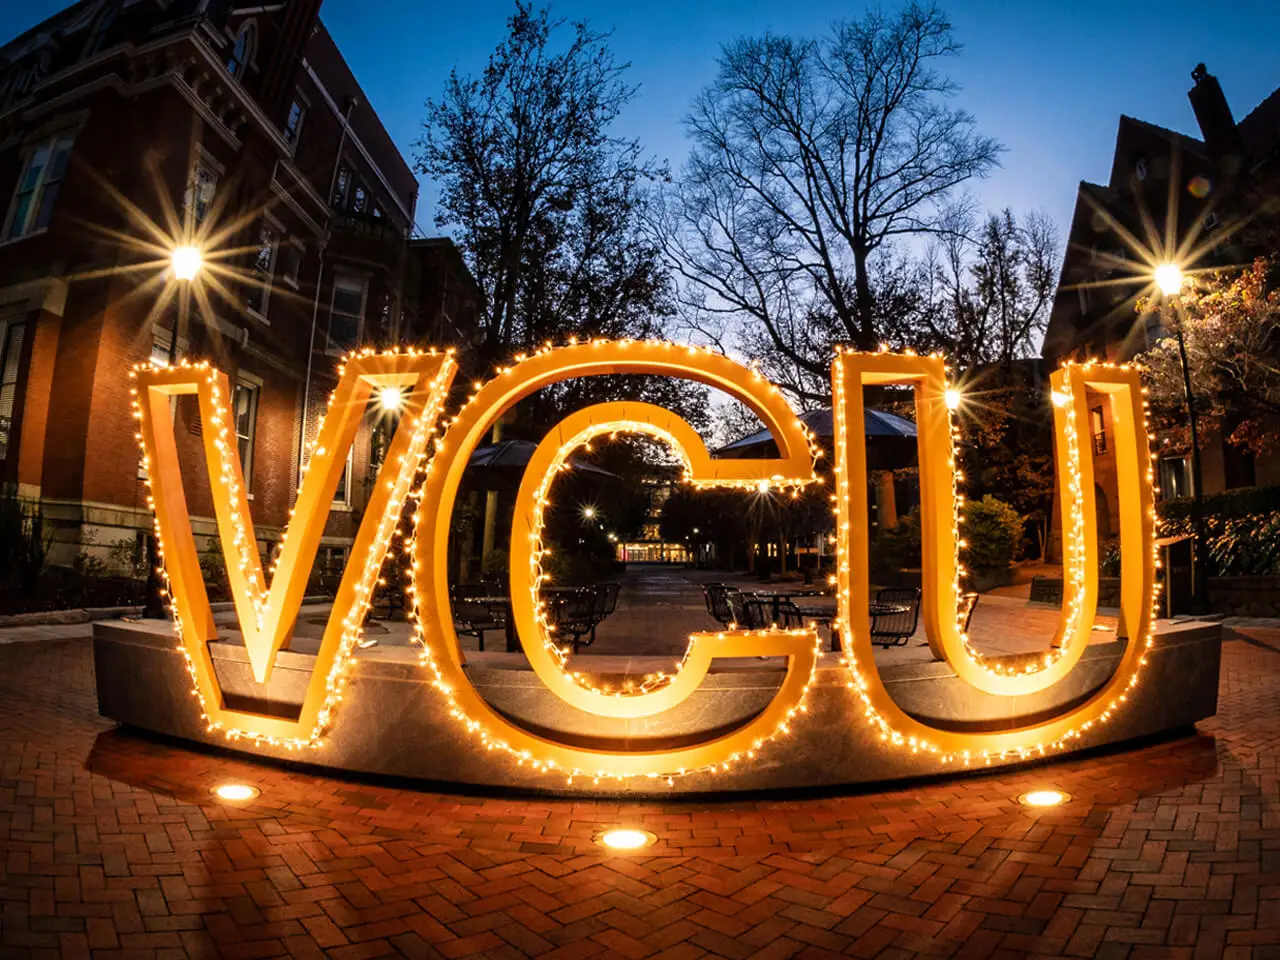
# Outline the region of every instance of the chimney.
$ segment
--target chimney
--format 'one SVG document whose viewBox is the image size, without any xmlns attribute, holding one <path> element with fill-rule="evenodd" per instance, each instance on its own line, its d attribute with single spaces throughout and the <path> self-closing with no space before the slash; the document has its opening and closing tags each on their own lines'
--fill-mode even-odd
<svg viewBox="0 0 1280 960">
<path fill-rule="evenodd" d="M 1243 153 L 1243 144 L 1231 111 L 1217 78 L 1208 72 L 1204 63 L 1199 63 L 1191 73 L 1194 84 L 1188 95 L 1206 146 L 1211 157 L 1219 159 Z"/>
</svg>

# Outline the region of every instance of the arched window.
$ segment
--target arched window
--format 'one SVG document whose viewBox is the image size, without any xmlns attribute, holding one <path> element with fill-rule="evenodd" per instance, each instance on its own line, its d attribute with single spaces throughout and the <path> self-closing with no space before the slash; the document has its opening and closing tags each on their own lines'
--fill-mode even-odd
<svg viewBox="0 0 1280 960">
<path fill-rule="evenodd" d="M 253 22 L 248 22 L 241 27 L 238 33 L 230 56 L 227 62 L 227 69 L 232 76 L 241 76 L 253 56 L 256 38 L 256 32 Z"/>
</svg>

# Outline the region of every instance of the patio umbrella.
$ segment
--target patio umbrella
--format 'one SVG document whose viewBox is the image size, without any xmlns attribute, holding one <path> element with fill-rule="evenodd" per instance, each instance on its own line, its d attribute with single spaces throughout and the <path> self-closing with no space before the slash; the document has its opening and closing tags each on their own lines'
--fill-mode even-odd
<svg viewBox="0 0 1280 960">
<path fill-rule="evenodd" d="M 864 407 L 864 424 L 867 441 L 867 465 L 869 470 L 892 470 L 914 465 L 916 454 L 916 426 L 912 421 L 882 410 Z M 776 444 L 767 428 L 713 451 L 712 455 L 718 458 L 731 457 L 748 459 L 778 456 Z M 829 453 L 833 448 L 834 428 L 831 408 L 827 407 L 802 413 L 799 418 Z"/>
<path fill-rule="evenodd" d="M 529 463 L 536 448 L 533 442 L 521 439 L 511 439 L 476 449 L 469 458 L 465 477 L 483 486 L 485 482 L 496 483 L 504 480 L 517 479 L 516 474 L 522 474 Z M 618 479 L 618 475 L 583 459 L 572 457 L 567 462 L 573 471 L 605 478 Z"/>
</svg>

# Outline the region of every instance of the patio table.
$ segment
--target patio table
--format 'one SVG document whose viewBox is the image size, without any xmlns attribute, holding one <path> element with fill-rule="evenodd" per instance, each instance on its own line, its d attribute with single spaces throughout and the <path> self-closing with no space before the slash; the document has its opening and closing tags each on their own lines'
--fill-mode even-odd
<svg viewBox="0 0 1280 960">
<path fill-rule="evenodd" d="M 467 601 L 488 607 L 495 616 L 500 615 L 504 625 L 507 652 L 521 652 L 521 646 L 516 632 L 510 598 L 504 595 L 468 595 L 464 596 Z"/>
</svg>

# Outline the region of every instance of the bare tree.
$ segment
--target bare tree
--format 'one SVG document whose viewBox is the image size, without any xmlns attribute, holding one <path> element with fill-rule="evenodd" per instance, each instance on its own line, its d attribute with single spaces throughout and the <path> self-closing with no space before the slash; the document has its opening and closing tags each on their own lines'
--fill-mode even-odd
<svg viewBox="0 0 1280 960">
<path fill-rule="evenodd" d="M 798 397 L 822 396 L 832 341 L 848 341 L 867 349 L 878 341 L 876 256 L 896 240 L 939 231 L 944 203 L 965 180 L 986 175 L 997 163 L 1000 146 L 976 132 L 973 118 L 948 104 L 957 87 L 934 66 L 959 51 L 949 20 L 936 8 L 912 3 L 893 16 L 875 10 L 856 21 L 839 23 L 822 39 L 797 39 L 773 35 L 735 41 L 723 48 L 717 80 L 697 97 L 687 122 L 694 148 L 678 185 L 668 194 L 656 224 L 658 237 L 680 279 L 688 322 L 712 340 L 723 341 L 735 321 L 748 331 L 741 344 Z"/>
<path fill-rule="evenodd" d="M 952 217 L 944 240 L 930 249 L 926 259 L 929 293 L 920 297 L 917 310 L 899 315 L 897 336 L 889 338 L 920 349 L 942 349 L 960 368 L 998 363 L 1009 369 L 1015 360 L 1035 353 L 1046 326 L 1056 286 L 1060 247 L 1056 227 L 1046 215 L 1034 211 L 1019 221 L 1008 208 L 989 216 L 974 237 L 969 216 Z"/>
<path fill-rule="evenodd" d="M 609 129 L 636 91 L 622 80 L 628 65 L 615 63 L 604 34 L 579 21 L 562 33 L 567 24 L 519 0 L 508 29 L 479 78 L 451 73 L 440 101 L 429 101 L 417 168 L 441 183 L 436 224 L 453 229 L 484 294 L 481 337 L 473 359 L 480 368 L 505 359 L 513 352 L 570 334 L 645 335 L 654 316 L 670 309 L 669 282 L 659 252 L 638 228 L 645 182 L 666 172 L 641 159 L 639 142 L 613 136 Z"/>
</svg>

